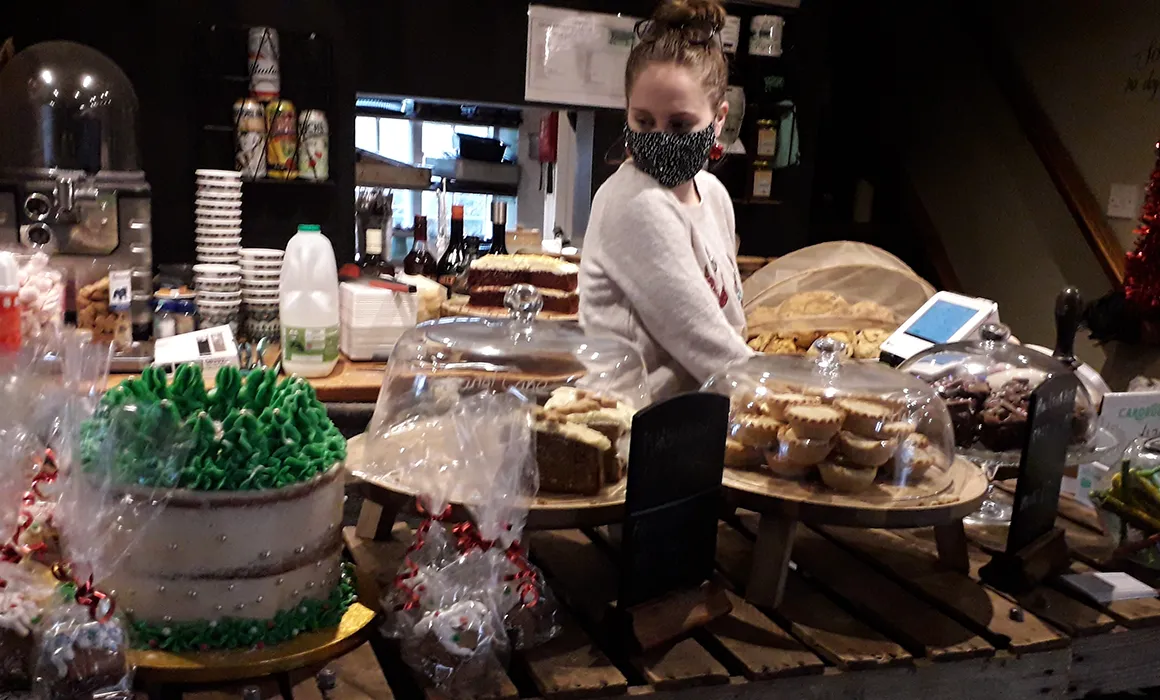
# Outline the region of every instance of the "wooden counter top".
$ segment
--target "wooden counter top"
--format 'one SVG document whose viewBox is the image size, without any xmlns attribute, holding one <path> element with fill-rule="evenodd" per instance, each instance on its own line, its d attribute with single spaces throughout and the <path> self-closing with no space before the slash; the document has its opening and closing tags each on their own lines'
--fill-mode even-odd
<svg viewBox="0 0 1160 700">
<path fill-rule="evenodd" d="M 386 362 L 355 362 L 341 356 L 332 374 L 326 377 L 308 379 L 317 393 L 319 400 L 329 403 L 373 403 L 377 401 L 386 368 Z M 126 379 L 137 375 L 127 374 L 111 374 L 108 383 L 109 389 Z"/>
</svg>

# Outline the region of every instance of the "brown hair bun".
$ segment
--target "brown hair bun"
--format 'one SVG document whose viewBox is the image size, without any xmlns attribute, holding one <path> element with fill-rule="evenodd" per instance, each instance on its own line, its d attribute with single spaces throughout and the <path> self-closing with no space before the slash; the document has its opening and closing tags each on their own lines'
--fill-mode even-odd
<svg viewBox="0 0 1160 700">
<path fill-rule="evenodd" d="M 657 22 L 666 25 L 679 27 L 695 23 L 706 23 L 718 32 L 724 27 L 727 14 L 721 0 L 665 0 L 654 12 L 652 19 Z"/>
</svg>

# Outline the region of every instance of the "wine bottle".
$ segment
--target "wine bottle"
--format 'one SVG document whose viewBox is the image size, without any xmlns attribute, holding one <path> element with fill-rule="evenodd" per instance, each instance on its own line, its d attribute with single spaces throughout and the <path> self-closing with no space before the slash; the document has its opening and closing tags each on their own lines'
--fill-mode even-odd
<svg viewBox="0 0 1160 700">
<path fill-rule="evenodd" d="M 417 215 L 414 220 L 413 235 L 413 246 L 403 261 L 405 274 L 414 275 L 420 275 L 435 279 L 437 275 L 437 263 L 428 248 L 427 237 L 427 220 L 425 216 Z"/>
<path fill-rule="evenodd" d="M 464 206 L 455 204 L 452 208 L 452 215 L 450 223 L 450 238 L 447 249 L 437 267 L 438 282 L 454 292 L 456 281 L 465 270 L 468 263 L 466 242 L 464 238 Z"/>
<path fill-rule="evenodd" d="M 492 234 L 491 247 L 488 254 L 499 254 L 504 255 L 508 254 L 506 243 L 507 203 L 500 201 L 493 201 L 492 208 Z"/>
</svg>

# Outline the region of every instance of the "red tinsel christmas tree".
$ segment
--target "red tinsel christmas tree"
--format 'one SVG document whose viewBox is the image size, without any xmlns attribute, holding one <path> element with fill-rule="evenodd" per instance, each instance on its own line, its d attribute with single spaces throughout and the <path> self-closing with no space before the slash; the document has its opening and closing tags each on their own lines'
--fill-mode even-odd
<svg viewBox="0 0 1160 700">
<path fill-rule="evenodd" d="M 1157 160 L 1148 183 L 1139 225 L 1133 231 L 1138 237 L 1134 251 L 1127 253 L 1124 285 L 1124 294 L 1128 302 L 1142 313 L 1160 312 L 1160 225 L 1160 151 L 1160 143 L 1156 143 Z"/>
</svg>

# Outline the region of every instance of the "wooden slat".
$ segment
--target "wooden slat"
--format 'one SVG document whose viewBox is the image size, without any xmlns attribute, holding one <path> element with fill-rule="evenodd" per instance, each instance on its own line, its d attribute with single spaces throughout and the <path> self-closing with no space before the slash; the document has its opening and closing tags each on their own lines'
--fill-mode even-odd
<svg viewBox="0 0 1160 700">
<path fill-rule="evenodd" d="M 1076 640 L 1072 648 L 1072 657 L 1068 678 L 1069 682 L 1067 698 L 1078 698 L 1151 688 L 1160 687 L 1160 666 L 1157 662 L 1157 650 L 1160 646 L 1160 628 L 1133 630 L 1119 628 L 1110 633 Z M 1141 699 L 1155 697 L 1154 692 L 1140 694 Z"/>
<path fill-rule="evenodd" d="M 562 608 L 557 615 L 557 621 L 562 629 L 560 635 L 547 643 L 524 652 L 524 657 L 530 676 L 545 700 L 578 700 L 584 698 L 604 697 L 624 694 L 629 686 L 626 678 L 592 642 L 576 620 Z"/>
<path fill-rule="evenodd" d="M 1020 620 L 1012 620 L 1010 613 L 1013 603 L 1010 599 L 961 573 L 949 570 L 939 564 L 937 558 L 926 553 L 912 541 L 887 531 L 832 527 L 825 529 L 825 534 L 849 548 L 868 562 L 890 572 L 894 580 L 923 594 L 938 605 L 939 609 L 985 637 L 993 644 L 1017 653 L 1027 653 L 1068 646 L 1068 640 L 1029 612 Z"/>
<path fill-rule="evenodd" d="M 699 641 L 719 651 L 718 656 L 729 660 L 749 680 L 764 680 L 791 676 L 821 674 L 826 666 L 820 657 L 809 650 L 750 603 L 727 589 L 726 593 L 733 607 L 730 614 L 712 622 L 699 632 Z M 620 528 L 599 527 L 589 533 L 594 540 L 613 551 L 618 551 L 620 546 Z M 718 575 L 715 580 L 728 588 L 731 584 Z"/>
<path fill-rule="evenodd" d="M 781 606 L 769 614 L 820 656 L 844 670 L 880 669 L 890 667 L 911 665 L 912 655 L 899 645 L 852 616 L 819 591 L 807 584 L 795 573 L 791 572 Z M 726 577 L 740 590 L 748 578 L 753 546 L 752 541 L 729 525 L 721 523 L 719 527 L 717 554 L 718 565 Z"/>
<path fill-rule="evenodd" d="M 333 690 L 328 691 L 327 700 L 391 700 L 395 697 L 386 679 L 370 644 L 364 644 L 352 652 L 330 663 L 327 668 L 335 674 L 336 685 Z M 314 676 L 302 680 L 292 687 L 293 700 L 323 700 Z"/>
<path fill-rule="evenodd" d="M 552 576 L 553 584 L 565 587 L 564 594 L 574 610 L 583 614 L 594 624 L 601 624 L 610 605 L 614 604 L 618 587 L 617 575 L 612 562 L 588 537 L 578 530 L 533 532 L 529 538 L 533 558 Z M 674 689 L 726 683 L 729 679 L 728 670 L 694 639 L 687 638 L 631 658 L 633 664 L 650 684 L 659 689 Z"/>
<path fill-rule="evenodd" d="M 876 628 L 885 630 L 911 650 L 933 661 L 943 662 L 990 656 L 995 652 L 994 647 L 981 637 L 909 593 L 883 575 L 863 564 L 846 551 L 811 530 L 802 528 L 799 532 L 794 548 L 793 561 L 813 579 L 843 599 L 873 622 Z"/>
<path fill-rule="evenodd" d="M 1028 593 L 1011 596 L 1021 607 L 1058 628 L 1073 637 L 1097 634 L 1109 631 L 1117 624 L 1115 619 L 1097 609 L 1047 586 L 1040 586 Z M 990 560 L 990 555 L 973 544 L 969 549 L 971 578 L 979 581 L 979 569 Z M 911 538 L 932 553 L 936 551 L 932 536 L 923 530 L 898 531 L 899 536 Z M 978 533 L 989 528 L 970 528 L 967 536 L 977 543 Z"/>
<path fill-rule="evenodd" d="M 718 619 L 709 624 L 706 629 L 728 654 L 742 666 L 745 677 L 750 680 L 764 680 L 792 676 L 822 674 L 825 665 L 822 660 L 749 603 L 735 594 L 727 592 L 734 609 L 728 616 Z"/>
</svg>

